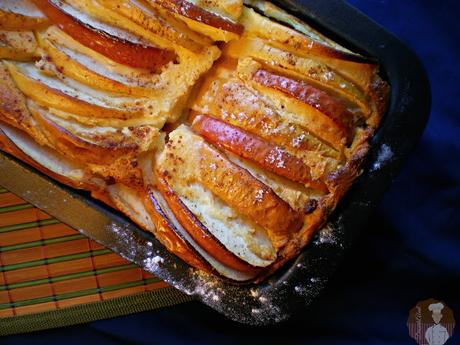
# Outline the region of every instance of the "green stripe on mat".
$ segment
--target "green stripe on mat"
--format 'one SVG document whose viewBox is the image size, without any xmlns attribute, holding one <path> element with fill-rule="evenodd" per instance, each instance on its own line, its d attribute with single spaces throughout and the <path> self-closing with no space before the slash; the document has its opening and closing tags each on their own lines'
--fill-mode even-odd
<svg viewBox="0 0 460 345">
<path fill-rule="evenodd" d="M 68 242 L 76 240 L 84 239 L 88 238 L 83 235 L 79 234 L 75 234 L 77 235 L 72 235 L 60 237 L 49 239 L 29 242 L 12 245 L 8 246 L 0 247 L 0 252 L 4 252 L 17 250 L 29 248 L 38 247 L 44 245 L 48 245 L 52 244 Z"/>
<path fill-rule="evenodd" d="M 99 275 L 109 273 L 116 272 L 138 267 L 137 265 L 133 264 L 127 264 L 123 265 L 117 266 L 101 269 L 87 271 L 56 276 L 40 279 L 5 285 L 0 285 L 0 291 L 17 289 L 26 287 L 42 285 L 43 284 L 54 283 L 63 281 L 91 276 L 95 275 Z"/>
<path fill-rule="evenodd" d="M 9 271 L 26 268 L 33 267 L 50 264 L 57 263 L 79 259 L 81 259 L 93 256 L 98 256 L 113 253 L 110 249 L 103 249 L 90 252 L 86 252 L 68 255 L 61 256 L 57 257 L 26 262 L 22 262 L 20 263 L 2 266 L 0 268 L 0 272 L 5 271 Z"/>
<path fill-rule="evenodd" d="M 3 233 L 13 231 L 20 230 L 37 227 L 42 226 L 58 224 L 60 223 L 58 220 L 54 219 L 48 219 L 44 220 L 30 222 L 17 224 L 5 226 L 0 227 L 0 233 Z"/>
<path fill-rule="evenodd" d="M 91 295 L 95 295 L 101 293 L 135 287 L 147 284 L 155 283 L 160 281 L 157 277 L 147 279 L 128 282 L 109 286 L 106 287 L 94 288 L 70 292 L 56 295 L 37 298 L 28 300 L 16 301 L 12 303 L 6 303 L 0 304 L 0 310 L 7 309 L 14 307 L 20 307 L 39 304 L 49 302 L 63 300 Z"/>
<path fill-rule="evenodd" d="M 158 290 L 145 292 L 103 301 L 74 306 L 57 310 L 14 317 L 0 318 L 0 335 L 6 335 L 29 332 L 78 324 L 121 316 L 165 307 L 191 301 L 191 297 L 184 294 L 173 288 L 165 288 Z"/>
<path fill-rule="evenodd" d="M 0 194 L 1 194 L 9 192 L 8 190 L 2 187 L 0 187 Z"/>
<path fill-rule="evenodd" d="M 35 207 L 31 204 L 20 204 L 18 205 L 14 205 L 10 206 L 0 207 L 0 214 L 4 213 L 18 211 L 20 210 L 31 209 Z"/>
</svg>

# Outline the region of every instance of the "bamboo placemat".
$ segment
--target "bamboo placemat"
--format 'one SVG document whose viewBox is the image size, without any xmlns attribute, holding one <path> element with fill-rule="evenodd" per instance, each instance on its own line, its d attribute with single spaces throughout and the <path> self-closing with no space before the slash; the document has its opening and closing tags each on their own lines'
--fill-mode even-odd
<svg viewBox="0 0 460 345">
<path fill-rule="evenodd" d="M 133 264 L 62 223 L 15 195 L 0 187 L 0 335 L 26 332 L 87 322 L 177 304 L 190 300 L 190 298 Z"/>
</svg>

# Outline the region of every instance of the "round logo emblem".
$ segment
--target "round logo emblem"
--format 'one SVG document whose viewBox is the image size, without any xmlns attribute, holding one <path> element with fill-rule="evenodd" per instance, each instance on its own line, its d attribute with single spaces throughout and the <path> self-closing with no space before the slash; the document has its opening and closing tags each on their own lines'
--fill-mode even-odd
<svg viewBox="0 0 460 345">
<path fill-rule="evenodd" d="M 455 321 L 453 311 L 442 301 L 431 299 L 418 302 L 416 306 L 410 310 L 407 324 L 410 336 L 420 345 L 444 345 L 453 334 L 455 326 Z"/>
</svg>

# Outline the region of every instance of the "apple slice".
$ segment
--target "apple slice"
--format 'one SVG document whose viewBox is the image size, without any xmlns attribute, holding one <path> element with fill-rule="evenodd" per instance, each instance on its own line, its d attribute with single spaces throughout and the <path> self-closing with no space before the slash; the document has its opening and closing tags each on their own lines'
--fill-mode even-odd
<svg viewBox="0 0 460 345">
<path fill-rule="evenodd" d="M 264 140 L 239 128 L 205 115 L 200 115 L 195 118 L 192 125 L 193 130 L 210 142 L 239 156 L 255 163 L 261 167 L 281 176 L 323 192 L 328 192 L 326 185 L 322 182 L 313 180 L 311 176 L 309 167 L 304 164 L 301 160 L 291 155 L 283 149 Z"/>
<path fill-rule="evenodd" d="M 224 18 L 227 18 L 235 22 L 239 22 L 239 19 L 242 13 L 243 7 L 243 0 L 189 0 L 189 1 L 202 8 L 206 10 L 214 13 Z"/>
<path fill-rule="evenodd" d="M 0 99 L 2 100 L 0 103 L 0 120 L 16 128 L 23 130 L 29 134 L 38 144 L 43 145 L 47 144 L 47 139 L 41 131 L 37 123 L 28 110 L 24 94 L 17 88 L 4 62 L 0 62 Z"/>
<path fill-rule="evenodd" d="M 117 75 L 115 80 L 105 76 L 112 73 L 104 71 L 101 74 L 74 58 L 79 56 L 77 53 L 66 48 L 53 43 L 41 34 L 37 32 L 38 41 L 41 48 L 43 48 L 61 73 L 69 77 L 86 85 L 102 90 L 116 94 L 122 94 L 143 97 L 150 97 L 156 94 L 158 91 L 143 87 L 126 84 L 122 82 L 123 77 Z"/>
<path fill-rule="evenodd" d="M 259 226 L 254 222 L 240 214 L 216 195 L 201 182 L 201 175 L 204 169 L 216 169 L 211 161 L 208 168 L 207 162 L 198 165 L 199 155 L 191 151 L 184 152 L 183 147 L 198 144 L 192 138 L 198 138 L 202 144 L 204 142 L 200 137 L 193 135 L 190 131 L 184 132 L 182 126 L 169 134 L 169 140 L 165 148 L 161 153 L 156 161 L 156 175 L 166 180 L 180 200 L 190 211 L 226 249 L 248 264 L 255 267 L 268 267 L 276 258 L 276 251 L 265 229 Z"/>
<path fill-rule="evenodd" d="M 53 115 L 32 102 L 28 102 L 28 106 L 35 119 L 39 124 L 53 146 L 61 152 L 70 156 L 76 159 L 97 164 L 111 164 L 118 158 L 124 155 L 133 155 L 147 150 L 154 145 L 159 134 L 158 129 L 148 126 L 142 126 L 134 128 L 92 127 L 87 127 L 77 122 L 72 122 Z"/>
<path fill-rule="evenodd" d="M 181 17 L 191 29 L 206 35 L 217 41 L 228 41 L 236 38 L 243 33 L 244 27 L 240 24 L 224 18 L 221 15 L 215 14 L 200 7 L 194 4 L 190 1 L 182 0 L 148 0 L 149 3 L 160 6 Z"/>
<path fill-rule="evenodd" d="M 167 216 L 163 210 L 160 204 L 157 200 L 154 193 L 150 187 L 145 197 L 145 206 L 152 220 L 155 225 L 155 229 L 152 231 L 156 237 L 169 251 L 177 256 L 190 265 L 206 272 L 213 272 L 212 268 L 201 256 L 187 241 L 181 234 Z"/>
<path fill-rule="evenodd" d="M 134 98 L 135 101 L 140 101 L 143 106 L 145 115 L 143 118 L 150 121 L 156 120 L 161 128 L 166 120 L 172 121 L 181 115 L 191 89 L 196 83 L 202 74 L 208 71 L 220 54 L 219 49 L 215 46 L 209 46 L 204 49 L 202 54 L 198 55 L 185 49 L 179 49 L 178 53 L 180 57 L 180 64 L 171 64 L 160 74 L 141 69 L 135 68 L 117 63 L 94 51 L 84 46 L 61 30 L 54 26 L 47 29 L 43 36 L 62 52 L 88 69 L 104 77 L 139 90 L 133 90 L 131 94 L 138 96 L 142 88 L 145 93 L 150 93 L 147 99 Z M 94 82 L 88 74 L 88 83 Z"/>
<path fill-rule="evenodd" d="M 252 79 L 263 86 L 277 90 L 294 98 L 301 102 L 306 104 L 318 110 L 330 118 L 335 123 L 339 130 L 346 139 L 349 144 L 353 136 L 353 114 L 340 102 L 325 92 L 314 87 L 302 81 L 299 81 L 273 73 L 263 69 L 259 69 L 253 74 Z"/>
<path fill-rule="evenodd" d="M 48 18 L 41 13 L 31 0 L 2 0 L 0 3 L 0 29 L 15 31 L 20 31 L 39 30 L 44 28 L 50 24 Z"/>
<path fill-rule="evenodd" d="M 241 79 L 235 77 L 219 67 L 204 82 L 199 93 L 192 106 L 195 114 L 202 113 L 208 113 L 224 121 L 244 129 L 280 146 L 289 147 L 290 151 L 300 154 L 307 152 L 314 151 L 324 156 L 340 159 L 340 152 L 320 140 L 294 122 L 284 119 L 272 108 L 268 106 L 261 97 L 245 85 Z"/>
<path fill-rule="evenodd" d="M 84 166 L 53 150 L 45 146 L 39 144 L 23 132 L 7 125 L 0 121 L 0 148 L 3 144 L 3 149 L 11 154 L 36 168 L 46 174 L 61 182 L 77 188 L 97 188 L 97 182 L 89 180 L 86 175 Z"/>
<path fill-rule="evenodd" d="M 286 178 L 275 174 L 262 168 L 256 164 L 248 160 L 246 160 L 227 150 L 225 152 L 228 158 L 234 163 L 242 168 L 246 169 L 251 175 L 271 188 L 279 197 L 285 201 L 296 211 L 300 213 L 306 213 L 305 211 L 312 202 L 311 200 L 313 199 L 317 200 L 325 196 L 325 193 L 317 190 L 312 189 Z"/>
<path fill-rule="evenodd" d="M 190 1 L 182 0 L 148 0 L 153 3 L 157 4 L 166 9 L 172 12 L 191 19 L 216 28 L 235 33 L 240 35 L 244 32 L 244 27 L 240 24 L 227 20 L 221 16 L 208 11 L 194 4 Z"/>
<path fill-rule="evenodd" d="M 288 26 L 296 31 L 314 39 L 315 40 L 330 47 L 348 54 L 354 54 L 353 52 L 341 46 L 309 25 L 270 2 L 263 0 L 244 0 L 245 5 L 255 9 L 271 19 L 273 19 L 272 22 L 277 22 Z"/>
<path fill-rule="evenodd" d="M 247 273 L 238 271 L 226 266 L 212 256 L 197 244 L 187 231 L 183 228 L 169 208 L 165 200 L 161 194 L 151 186 L 147 186 L 147 194 L 145 199 L 146 207 L 155 223 L 156 227 L 155 235 L 167 248 L 171 252 L 178 256 L 189 264 L 206 272 L 216 273 L 222 276 L 235 281 L 244 282 L 254 279 L 257 275 L 254 273 Z"/>
<path fill-rule="evenodd" d="M 40 105 L 65 111 L 87 117 L 102 118 L 127 119 L 139 117 L 143 115 L 143 109 L 139 106 L 132 105 L 129 103 L 135 103 L 133 99 L 114 98 L 109 96 L 98 98 L 95 90 L 91 91 L 95 96 L 87 94 L 83 88 L 77 90 L 60 81 L 59 79 L 48 76 L 40 72 L 33 64 L 17 63 L 7 62 L 6 65 L 16 85 L 22 92 Z"/>
<path fill-rule="evenodd" d="M 251 8 L 245 7 L 240 22 L 245 28 L 245 35 L 258 37 L 268 41 L 280 43 L 283 47 L 292 48 L 294 53 L 301 51 L 308 52 L 316 56 L 326 56 L 333 58 L 357 62 L 368 62 L 367 59 L 357 54 L 334 48 L 316 39 L 307 36 L 299 32 L 261 15 L 257 13 Z"/>
<path fill-rule="evenodd" d="M 235 270 L 249 274 L 255 274 L 256 268 L 239 258 L 225 247 L 198 219 L 184 204 L 178 196 L 169 185 L 164 178 L 160 177 L 158 180 L 158 188 L 163 197 L 176 218 L 197 244 L 206 251 L 206 252 L 224 265 Z"/>
<path fill-rule="evenodd" d="M 153 233 L 158 240 L 172 253 L 176 255 L 190 265 L 206 272 L 219 274 L 210 263 L 206 260 L 207 256 L 205 252 L 194 247 L 195 243 L 189 243 L 187 236 L 183 236 L 182 229 L 176 228 L 175 224 L 169 220 L 167 213 L 163 211 L 163 205 L 156 199 L 160 196 L 155 192 L 151 186 L 147 186 L 147 192 L 141 192 L 121 184 L 115 184 L 107 187 L 105 191 L 116 207 L 144 229 Z M 239 278 L 238 273 L 233 277 L 232 274 L 228 274 L 232 278 Z M 245 276 L 243 280 L 248 280 Z"/>
<path fill-rule="evenodd" d="M 84 45 L 108 57 L 116 62 L 130 66 L 150 70 L 157 71 L 162 67 L 176 58 L 176 54 L 173 51 L 160 49 L 155 47 L 143 45 L 137 42 L 135 43 L 119 37 L 114 36 L 108 32 L 101 31 L 91 26 L 87 23 L 83 23 L 63 10 L 62 4 L 51 0 L 33 0 L 39 9 L 49 17 L 51 21 L 57 25 L 65 32 Z"/>
<path fill-rule="evenodd" d="M 276 110 L 282 117 L 300 125 L 307 129 L 317 137 L 326 142 L 337 150 L 342 152 L 346 143 L 347 139 L 352 137 L 351 127 L 349 133 L 343 123 L 336 119 L 343 114 L 326 115 L 331 113 L 332 105 L 340 106 L 328 95 L 315 88 L 306 88 L 301 84 L 292 79 L 274 74 L 263 69 L 260 64 L 249 58 L 246 58 L 239 61 L 237 72 L 238 76 L 244 81 L 247 86 L 259 94 L 269 106 Z M 347 118 L 353 120 L 351 113 Z M 342 107 L 344 112 L 348 110 L 344 107 Z"/>
</svg>

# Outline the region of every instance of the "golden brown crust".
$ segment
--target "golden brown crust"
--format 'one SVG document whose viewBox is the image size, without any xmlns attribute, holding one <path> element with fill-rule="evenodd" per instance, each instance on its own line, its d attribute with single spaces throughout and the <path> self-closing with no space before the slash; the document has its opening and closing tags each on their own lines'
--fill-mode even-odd
<svg viewBox="0 0 460 345">
<path fill-rule="evenodd" d="M 355 150 L 350 160 L 341 168 L 329 176 L 328 185 L 331 193 L 321 199 L 315 210 L 312 213 L 305 216 L 303 228 L 292 236 L 289 242 L 279 253 L 277 261 L 269 267 L 256 279 L 257 283 L 263 280 L 287 262 L 301 253 L 305 247 L 311 240 L 314 234 L 325 225 L 329 216 L 343 196 L 351 186 L 354 180 L 359 176 L 362 163 L 367 154 L 369 147 L 368 143 L 364 142 Z"/>
<path fill-rule="evenodd" d="M 3 62 L 0 62 L 0 115 L 3 121 L 6 121 L 16 127 L 20 127 L 23 122 L 30 118 L 30 114 L 26 106 L 26 101 L 24 95 L 16 87 L 6 67 Z"/>
<path fill-rule="evenodd" d="M 242 169 L 225 159 L 209 148 L 202 148 L 201 153 L 205 161 L 214 163 L 217 168 L 213 171 L 204 171 L 202 178 L 203 184 L 209 188 L 225 202 L 241 214 L 248 217 L 269 231 L 268 234 L 276 248 L 282 247 L 289 239 L 290 234 L 298 229 L 301 225 L 301 220 L 299 216 L 287 203 L 282 200 L 269 188 L 248 174 Z"/>
</svg>

